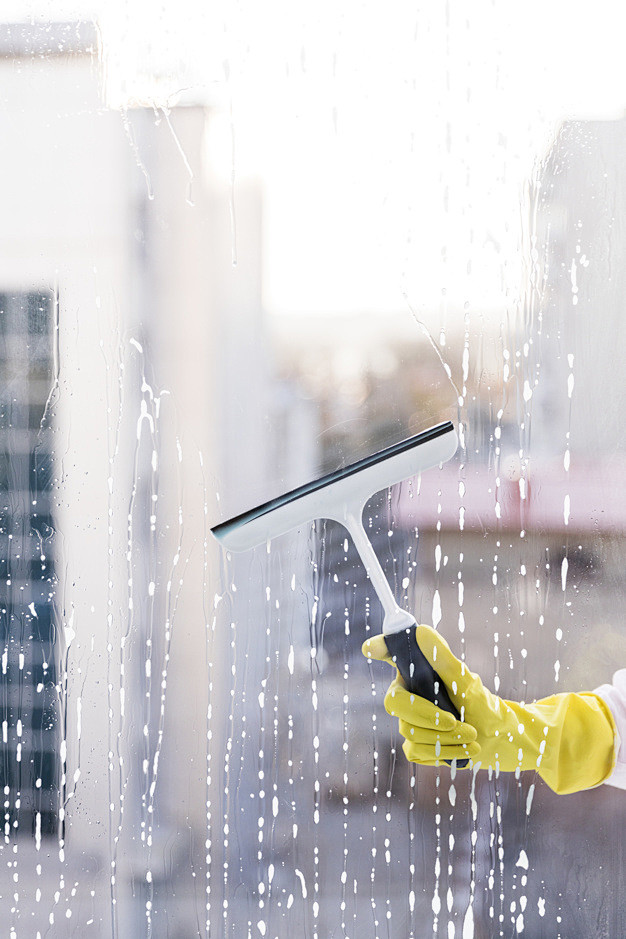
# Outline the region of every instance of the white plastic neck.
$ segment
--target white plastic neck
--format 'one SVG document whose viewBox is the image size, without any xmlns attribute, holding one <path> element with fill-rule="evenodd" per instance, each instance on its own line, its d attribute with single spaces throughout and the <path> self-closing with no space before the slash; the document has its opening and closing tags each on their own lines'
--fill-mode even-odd
<svg viewBox="0 0 626 939">
<path fill-rule="evenodd" d="M 345 515 L 336 518 L 345 526 L 352 538 L 374 588 L 383 606 L 384 611 L 383 634 L 391 634 L 414 625 L 416 621 L 412 615 L 399 608 L 376 554 L 362 524 L 362 514 L 364 506 L 349 506 L 345 505 Z"/>
</svg>

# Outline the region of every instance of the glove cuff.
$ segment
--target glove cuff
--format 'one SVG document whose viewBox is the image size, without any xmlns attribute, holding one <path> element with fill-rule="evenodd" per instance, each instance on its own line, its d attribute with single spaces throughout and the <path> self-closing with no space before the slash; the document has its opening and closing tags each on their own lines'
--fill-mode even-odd
<svg viewBox="0 0 626 939">
<path fill-rule="evenodd" d="M 603 701 L 610 715 L 614 728 L 614 760 L 611 772 L 604 782 L 609 785 L 622 789 L 626 789 L 626 748 L 622 745 L 626 740 L 626 668 L 614 673 L 612 684 L 605 684 L 594 690 L 594 694 Z"/>
<path fill-rule="evenodd" d="M 567 794 L 594 788 L 605 782 L 611 775 L 615 766 L 616 751 L 615 744 L 615 722 L 609 708 L 601 696 L 591 692 L 579 693 L 562 693 L 536 703 L 532 708 L 537 710 L 546 721 L 548 729 L 545 749 L 537 772 L 557 794 Z"/>
</svg>

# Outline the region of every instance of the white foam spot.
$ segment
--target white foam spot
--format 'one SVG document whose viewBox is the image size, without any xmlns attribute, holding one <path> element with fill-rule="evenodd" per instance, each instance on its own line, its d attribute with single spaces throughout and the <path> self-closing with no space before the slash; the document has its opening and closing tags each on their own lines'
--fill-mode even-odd
<svg viewBox="0 0 626 939">
<path fill-rule="evenodd" d="M 521 848 L 519 857 L 517 863 L 516 861 L 516 866 L 528 870 L 529 868 L 529 863 L 527 855 L 525 851 Z"/>
<path fill-rule="evenodd" d="M 303 899 L 307 899 L 307 890 L 304 875 L 299 869 L 295 869 L 295 875 L 299 878 L 301 885 L 302 895 Z"/>
<path fill-rule="evenodd" d="M 441 605 L 441 601 L 439 591 L 436 589 L 433 597 L 432 614 L 432 623 L 434 628 L 436 629 L 442 618 Z"/>
</svg>

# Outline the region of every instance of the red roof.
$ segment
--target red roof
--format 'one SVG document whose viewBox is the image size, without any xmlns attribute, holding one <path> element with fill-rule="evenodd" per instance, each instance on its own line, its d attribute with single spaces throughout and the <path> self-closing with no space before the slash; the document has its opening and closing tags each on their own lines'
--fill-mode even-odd
<svg viewBox="0 0 626 939">
<path fill-rule="evenodd" d="M 442 528 L 478 531 L 522 531 L 626 533 L 626 459 L 616 457 L 606 461 L 585 463 L 572 459 L 570 471 L 566 472 L 562 462 L 531 465 L 519 482 L 519 466 L 502 467 L 498 478 L 495 467 L 452 464 L 425 473 L 419 482 L 415 479 L 402 484 L 394 516 L 401 527 L 435 528 L 439 521 Z"/>
</svg>

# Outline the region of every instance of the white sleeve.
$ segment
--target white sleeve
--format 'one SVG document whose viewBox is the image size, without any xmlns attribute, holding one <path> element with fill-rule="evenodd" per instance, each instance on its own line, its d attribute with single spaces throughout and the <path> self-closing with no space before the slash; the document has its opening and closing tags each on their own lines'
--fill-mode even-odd
<svg viewBox="0 0 626 939">
<path fill-rule="evenodd" d="M 614 674 L 612 684 L 604 684 L 593 692 L 600 697 L 608 707 L 613 717 L 616 728 L 615 744 L 616 752 L 616 762 L 612 773 L 604 783 L 626 790 L 626 669 L 621 669 Z"/>
</svg>

